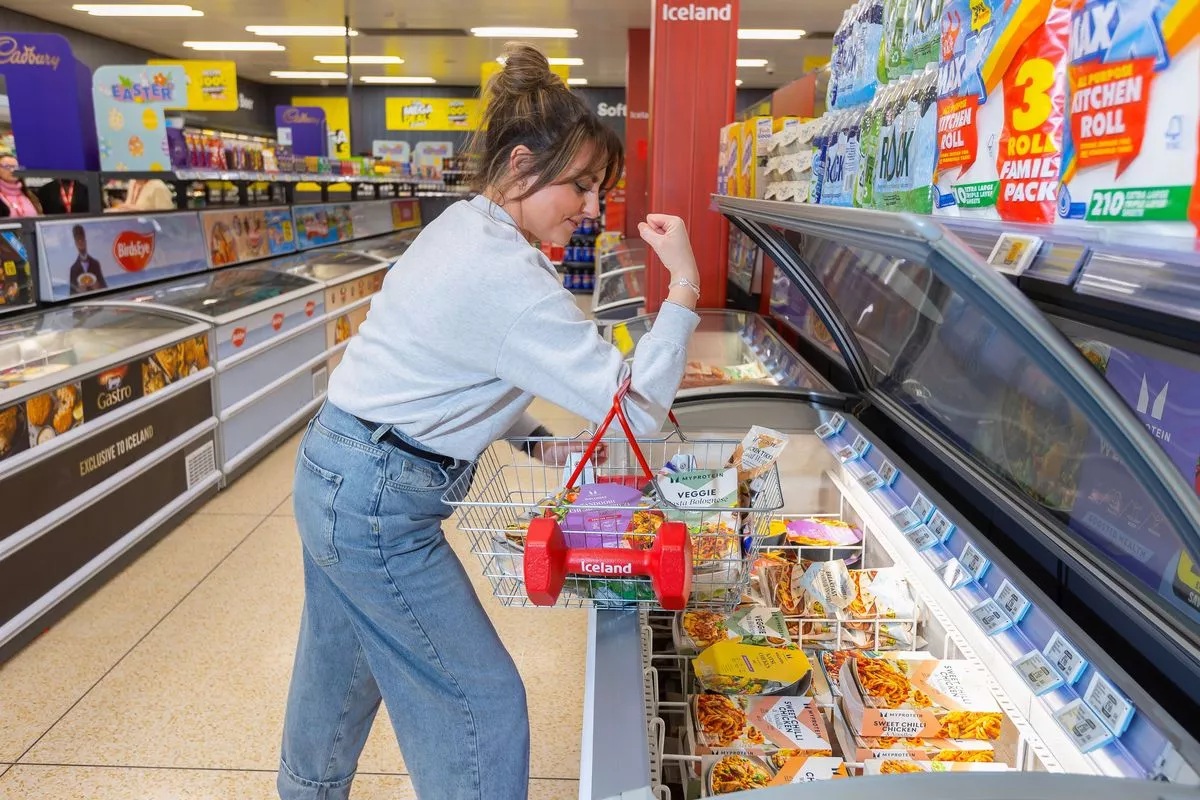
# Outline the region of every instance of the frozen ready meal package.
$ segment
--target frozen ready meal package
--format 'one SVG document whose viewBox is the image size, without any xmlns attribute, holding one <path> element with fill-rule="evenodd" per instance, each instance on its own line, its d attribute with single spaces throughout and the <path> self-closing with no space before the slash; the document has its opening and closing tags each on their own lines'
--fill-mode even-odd
<svg viewBox="0 0 1200 800">
<path fill-rule="evenodd" d="M 839 673 L 843 710 L 851 730 L 864 737 L 926 738 L 995 740 L 1000 737 L 1003 713 L 988 687 L 980 667 L 969 661 L 957 660 L 877 658 L 854 658 L 842 663 Z"/>
<path fill-rule="evenodd" d="M 847 778 L 849 774 L 842 758 L 800 755 L 783 758 L 780 752 L 772 757 L 773 766 L 778 770 L 770 785 L 777 786 Z"/>
<path fill-rule="evenodd" d="M 938 143 L 936 213 L 1035 223 L 1054 222 L 1065 126 L 1066 74 L 1070 28 L 1070 0 L 1028 0 L 1016 4 L 999 0 L 947 0 L 941 16 L 941 56 L 938 75 Z"/>
<path fill-rule="evenodd" d="M 881 758 L 864 761 L 864 776 L 873 776 L 895 774 L 970 772 L 1003 772 L 1009 769 L 1007 765 L 996 763 L 972 763 L 950 762 L 918 761 L 895 758 Z"/>
<path fill-rule="evenodd" d="M 989 742 L 980 740 L 879 737 L 866 737 L 856 734 L 850 730 L 843 714 L 835 709 L 832 728 L 843 757 L 852 762 L 860 763 L 872 758 L 899 758 L 908 760 L 965 762 L 972 763 L 993 763 L 996 759 L 995 747 Z"/>
<path fill-rule="evenodd" d="M 802 755 L 827 757 L 832 755 L 832 747 L 823 716 L 810 697 L 732 697 L 715 694 L 700 694 L 692 702 L 694 742 L 696 755 L 718 754 L 725 752 L 744 752 L 768 758 L 780 751 L 783 759 Z"/>
<path fill-rule="evenodd" d="M 1200 235 L 1200 157 L 1197 150 L 1200 131 L 1200 91 L 1196 91 L 1200 72 L 1200 4 L 1195 0 L 1072 0 L 1070 22 L 1068 123 L 1058 214 L 1069 221 L 1143 223 L 1148 232 L 1189 237 Z"/>
<path fill-rule="evenodd" d="M 783 648 L 750 644 L 734 640 L 717 641 L 691 661 L 698 684 L 706 691 L 738 695 L 800 695 L 806 692 L 811 683 L 811 664 L 803 651 L 795 648 Z"/>
<path fill-rule="evenodd" d="M 760 758 L 743 754 L 730 754 L 719 756 L 707 756 L 702 758 L 699 764 L 704 780 L 702 797 L 712 797 L 758 789 L 767 788 L 773 778 L 773 773 L 769 766 Z"/>
<path fill-rule="evenodd" d="M 779 610 L 758 606 L 750 606 L 726 613 L 704 610 L 683 611 L 676 614 L 673 632 L 677 652 L 686 655 L 693 655 L 721 641 L 734 640 L 749 644 L 772 647 L 792 647 L 785 622 Z"/>
</svg>

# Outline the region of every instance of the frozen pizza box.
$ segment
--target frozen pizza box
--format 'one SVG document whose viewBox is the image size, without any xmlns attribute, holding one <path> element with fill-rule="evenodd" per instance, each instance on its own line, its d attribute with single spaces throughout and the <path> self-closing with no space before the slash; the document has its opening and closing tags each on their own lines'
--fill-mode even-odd
<svg viewBox="0 0 1200 800">
<path fill-rule="evenodd" d="M 881 758 L 864 761 L 863 776 L 873 776 L 897 774 L 945 773 L 958 772 L 1002 772 L 1010 770 L 1007 765 L 996 763 L 964 763 L 937 761 L 918 761 L 895 758 Z"/>
<path fill-rule="evenodd" d="M 929 739 L 914 737 L 904 739 L 896 737 L 864 737 L 856 734 L 850 730 L 842 713 L 835 708 L 832 728 L 841 754 L 848 761 L 859 763 L 875 758 L 892 758 L 921 761 L 943 761 L 969 763 L 992 763 L 996 761 L 995 747 L 989 741 L 975 740 Z"/>
<path fill-rule="evenodd" d="M 743 697 L 701 693 L 693 699 L 689 731 L 695 755 L 713 755 L 736 752 L 752 754 L 767 758 L 780 751 L 789 759 L 800 755 L 817 756 L 832 756 L 832 746 L 823 715 L 810 697 Z"/>
<path fill-rule="evenodd" d="M 970 661 L 958 660 L 876 658 L 856 658 L 842 663 L 838 682 L 842 695 L 842 706 L 851 730 L 864 737 L 878 737 L 994 740 L 1000 737 L 1003 714 L 987 685 L 982 669 Z"/>
</svg>

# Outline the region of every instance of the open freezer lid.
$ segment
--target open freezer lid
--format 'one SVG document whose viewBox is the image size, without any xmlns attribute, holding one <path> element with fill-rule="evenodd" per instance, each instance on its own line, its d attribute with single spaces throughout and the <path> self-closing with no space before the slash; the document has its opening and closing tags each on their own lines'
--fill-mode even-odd
<svg viewBox="0 0 1200 800">
<path fill-rule="evenodd" d="M 250 267 L 239 267 L 210 272 L 109 297 L 95 305 L 104 305 L 136 303 L 182 313 L 200 319 L 210 320 L 219 325 L 247 315 L 267 306 L 272 306 L 320 290 L 321 284 L 302 276 Z"/>
<path fill-rule="evenodd" d="M 342 249 L 363 253 L 388 261 L 393 261 L 403 255 L 409 248 L 420 233 L 420 229 L 411 229 L 397 232 L 357 242 Z"/>
<path fill-rule="evenodd" d="M 271 272 L 281 272 L 306 278 L 320 283 L 327 287 L 337 285 L 388 268 L 388 262 L 372 255 L 345 249 L 312 250 L 295 256 L 274 260 L 262 266 Z"/>
<path fill-rule="evenodd" d="M 1069 554 L 1079 572 L 1121 593 L 1129 614 L 1200 671 L 1200 501 L 1153 438 L 1153 418 L 1165 396 L 1162 387 L 1145 387 L 1144 420 L 1136 415 L 1088 361 L 1103 355 L 1080 352 L 1006 279 L 932 219 L 901 214 L 719 197 L 719 210 L 758 242 L 802 293 L 829 332 L 829 351 L 844 365 L 857 390 L 888 417 L 911 430 L 926 429 L 959 463 L 969 463 L 985 485 L 1018 499 L 1041 522 L 1038 531 L 1052 549 Z"/>
</svg>

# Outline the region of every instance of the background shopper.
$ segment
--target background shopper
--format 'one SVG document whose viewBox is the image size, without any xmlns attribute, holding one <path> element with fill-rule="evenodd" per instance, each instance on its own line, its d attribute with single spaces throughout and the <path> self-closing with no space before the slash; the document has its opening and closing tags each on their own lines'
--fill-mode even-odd
<svg viewBox="0 0 1200 800">
<path fill-rule="evenodd" d="M 41 206 L 35 194 L 26 187 L 24 181 L 16 176 L 15 172 L 20 168 L 16 156 L 10 153 L 2 153 L 0 157 L 0 217 L 25 218 L 39 216 L 42 212 Z"/>
<path fill-rule="evenodd" d="M 603 419 L 622 380 L 633 379 L 624 408 L 640 434 L 659 431 L 684 373 L 688 340 L 697 326 L 698 272 L 683 222 L 675 217 L 651 215 L 639 230 L 672 275 L 670 295 L 629 364 L 583 314 L 533 240 L 565 245 L 584 218 L 599 216 L 599 194 L 622 174 L 623 155 L 620 141 L 551 70 L 543 54 L 528 46 L 510 46 L 505 67 L 490 85 L 485 120 L 473 148 L 481 160 L 474 199 L 457 203 L 428 225 L 393 268 L 330 382 L 328 401 L 304 436 L 296 469 L 294 503 L 303 549 L 305 602 L 284 730 L 278 789 L 283 800 L 347 799 L 357 762 L 382 697 L 419 796 L 424 800 L 520 800 L 528 795 L 529 725 L 522 681 L 440 526 L 451 512 L 442 495 L 495 440 L 544 432 L 525 411 L 536 395 L 597 423 Z M 569 447 L 529 448 L 548 463 L 562 463 Z"/>
<path fill-rule="evenodd" d="M 156 179 L 148 180 L 130 180 L 128 186 L 125 200 L 111 208 L 110 212 L 161 211 L 175 210 L 176 204 L 172 190 L 164 181 Z"/>
</svg>

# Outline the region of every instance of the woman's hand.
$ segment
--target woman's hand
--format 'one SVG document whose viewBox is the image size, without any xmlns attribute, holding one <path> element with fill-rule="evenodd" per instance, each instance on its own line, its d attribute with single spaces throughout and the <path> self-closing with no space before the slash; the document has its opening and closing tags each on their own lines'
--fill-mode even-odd
<svg viewBox="0 0 1200 800">
<path fill-rule="evenodd" d="M 585 452 L 590 444 L 588 441 L 546 441 L 538 444 L 534 449 L 534 455 L 540 461 L 549 466 L 566 466 L 572 454 Z M 606 443 L 600 442 L 593 454 L 593 463 L 600 465 L 606 463 L 608 458 L 608 449 Z"/>
<path fill-rule="evenodd" d="M 670 274 L 673 280 L 684 279 L 694 283 L 698 281 L 698 270 L 684 221 L 680 217 L 658 214 L 650 214 L 645 221 L 639 224 L 639 235 L 657 254 Z"/>
</svg>

